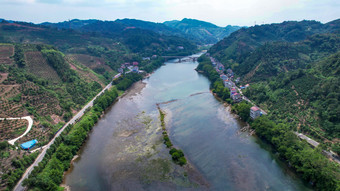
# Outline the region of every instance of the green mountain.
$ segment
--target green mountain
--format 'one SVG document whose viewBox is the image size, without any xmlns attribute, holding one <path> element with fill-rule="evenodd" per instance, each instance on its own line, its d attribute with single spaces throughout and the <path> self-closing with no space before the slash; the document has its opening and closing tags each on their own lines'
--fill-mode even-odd
<svg viewBox="0 0 340 191">
<path fill-rule="evenodd" d="M 95 19 L 84 20 L 74 19 L 72 20 L 56 23 L 45 22 L 40 24 L 46 26 L 55 27 L 61 29 L 78 29 L 86 25 L 94 23 L 100 21 Z"/>
<path fill-rule="evenodd" d="M 173 28 L 178 29 L 189 36 L 190 36 L 190 39 L 195 39 L 199 42 L 203 44 L 213 44 L 217 42 L 225 37 L 229 35 L 233 32 L 241 28 L 242 27 L 236 26 L 232 26 L 228 25 L 227 27 L 219 27 L 211 23 L 197 20 L 193 19 L 188 19 L 186 18 L 180 21 L 177 20 L 169 21 L 164 22 L 164 24 L 168 26 Z"/>
<path fill-rule="evenodd" d="M 60 29 L 77 29 L 75 30 L 85 29 L 86 31 L 86 25 L 103 22 L 109 25 L 110 25 L 112 31 L 111 32 L 118 29 L 122 30 L 126 28 L 137 28 L 152 31 L 157 33 L 161 35 L 172 36 L 184 37 L 188 36 L 186 35 L 179 30 L 174 28 L 169 27 L 165 25 L 162 23 L 157 23 L 146 21 L 134 19 L 118 19 L 114 21 L 103 21 L 91 19 L 89 20 L 85 20 L 73 19 L 73 20 L 56 23 L 48 23 L 50 22 L 41 23 L 41 25 L 54 27 Z M 112 28 L 114 24 L 115 26 L 116 27 Z"/>
<path fill-rule="evenodd" d="M 274 121 L 287 123 L 292 128 L 303 132 L 312 136 L 329 147 L 338 148 L 339 144 L 340 131 L 339 104 L 340 99 L 339 88 L 340 79 L 338 74 L 340 69 L 339 63 L 340 43 L 340 20 L 337 20 L 324 24 L 314 21 L 303 21 L 299 22 L 291 21 L 278 24 L 264 25 L 241 29 L 235 32 L 212 47 L 208 52 L 224 64 L 226 68 L 232 68 L 236 75 L 241 78 L 241 84 L 249 83 L 250 87 L 245 90 L 244 94 L 269 113 L 269 118 Z"/>
<path fill-rule="evenodd" d="M 247 28 L 243 28 L 231 34 L 231 35 L 215 44 L 209 51 L 212 55 L 220 60 L 220 61 L 231 64 L 241 62 L 243 55 L 253 51 L 258 47 L 268 42 L 274 42 L 278 41 L 283 42 L 295 42 L 306 39 L 309 35 L 331 32 L 339 31 L 339 19 L 325 24 L 315 21 L 308 21 L 304 20 L 299 22 L 295 21 L 289 21 L 277 24 L 258 25 L 251 27 Z"/>
<path fill-rule="evenodd" d="M 113 37 L 118 40 L 124 44 L 131 50 L 136 53 L 137 52 L 143 52 L 148 55 L 156 54 L 171 55 L 187 55 L 191 53 L 196 49 L 196 45 L 191 41 L 181 37 L 173 36 L 162 35 L 150 30 L 139 28 L 141 27 L 128 26 L 124 24 L 118 22 L 108 21 L 98 21 L 98 22 L 87 25 L 80 28 L 81 31 L 90 32 L 94 34 L 99 34 L 109 38 Z M 181 46 L 185 49 L 182 50 L 177 48 Z"/>
<path fill-rule="evenodd" d="M 31 116 L 35 124 L 30 132 L 16 143 L 20 144 L 29 140 L 38 139 L 38 146 L 45 145 L 54 135 L 56 131 L 112 80 L 113 76 L 117 74 L 117 69 L 125 62 L 138 62 L 139 69 L 149 72 L 162 65 L 164 61 L 161 55 L 186 55 L 192 53 L 196 50 L 196 45 L 183 38 L 172 36 L 164 36 L 149 30 L 137 28 L 130 28 L 120 23 L 96 21 L 92 23 L 72 24 L 72 28 L 67 28 L 32 24 L 32 23 L 1 21 L 0 26 L 0 117 L 12 117 Z M 1 180 L 0 190 L 12 188 L 36 156 L 35 154 L 27 156 L 27 152 L 15 149 L 15 146 L 9 146 L 7 141 L 21 135 L 27 127 L 26 120 L 0 120 L 0 141 L 0 155 L 3 173 Z M 141 79 L 141 75 L 134 73 L 129 73 L 126 78 L 120 78 L 116 81 L 115 85 L 118 90 L 125 90 L 134 82 Z M 143 56 L 159 55 L 155 58 L 143 60 Z M 109 103 L 104 98 L 102 106 Z"/>
<path fill-rule="evenodd" d="M 127 29 L 138 29 L 150 31 L 157 33 L 155 36 L 159 35 L 164 36 L 171 36 L 184 38 L 200 44 L 213 44 L 217 42 L 230 34 L 235 31 L 242 27 L 234 26 L 219 27 L 213 24 L 207 22 L 191 19 L 184 19 L 181 21 L 167 21 L 163 23 L 157 23 L 146 21 L 139 20 L 135 19 L 118 19 L 114 21 L 86 20 L 82 20 L 74 19 L 73 20 L 56 23 L 51 23 L 45 22 L 40 25 L 48 26 L 60 29 L 73 29 L 78 31 L 97 32 L 101 32 L 106 34 L 111 33 L 109 34 L 119 35 L 123 31 Z"/>
<path fill-rule="evenodd" d="M 172 36 L 176 36 L 180 37 L 187 38 L 187 35 L 183 33 L 179 30 L 174 28 L 169 27 L 162 23 L 157 23 L 146 21 L 139 20 L 135 19 L 119 19 L 115 20 L 116 23 L 120 23 L 125 25 L 129 27 L 133 27 L 143 29 L 152 31 L 157 33 L 161 35 Z"/>
<path fill-rule="evenodd" d="M 238 30 L 213 46 L 208 52 L 222 63 L 226 69 L 233 68 L 234 76 L 242 78 L 238 85 L 250 84 L 247 88 L 242 90 L 243 94 L 268 114 L 253 120 L 249 120 L 251 104 L 245 101 L 238 103 L 232 103 L 232 109 L 255 130 L 257 135 L 271 144 L 281 158 L 287 162 L 291 168 L 296 170 L 304 180 L 312 184 L 316 190 L 336 190 L 339 186 L 339 180 L 340 174 L 337 162 L 331 162 L 330 152 L 324 152 L 331 150 L 340 155 L 340 88 L 340 40 L 339 19 L 325 24 L 316 21 L 284 22 L 279 24 L 263 25 Z M 222 99 L 230 102 L 229 89 L 224 87 L 223 83 L 212 64 L 207 54 L 199 59 L 200 63 L 197 69 L 207 75 L 212 82 L 212 91 Z M 301 140 L 292 132 L 298 132 L 307 135 L 320 143 L 316 148 L 312 148 L 305 140 Z"/>
<path fill-rule="evenodd" d="M 19 43 L 41 43 L 54 45 L 64 53 L 71 53 L 92 54 L 94 46 L 98 50 L 101 50 L 102 54 L 110 55 L 111 53 L 107 53 L 108 50 L 117 50 L 112 54 L 117 55 L 123 52 L 131 52 L 145 56 L 160 55 L 187 55 L 194 52 L 196 49 L 196 45 L 191 41 L 180 37 L 161 35 L 152 31 L 138 28 L 130 27 L 120 23 L 109 21 L 94 21 L 91 23 L 85 21 L 78 25 L 74 24 L 71 24 L 67 26 L 78 26 L 74 29 L 64 28 L 62 27 L 67 25 L 65 23 L 49 26 L 18 22 L 10 23 L 4 22 L 0 23 L 0 42 Z M 94 56 L 98 56 L 98 51 L 97 50 Z M 77 22 L 73 20 L 69 22 L 71 23 Z M 179 50 L 178 46 L 184 47 Z"/>
<path fill-rule="evenodd" d="M 311 63 L 316 62 L 325 57 L 338 51 L 340 47 L 340 36 L 337 34 L 328 33 L 330 34 L 318 34 L 310 36 L 305 40 L 293 43 L 289 42 L 269 42 L 255 49 L 253 52 L 240 56 L 240 63 L 230 65 L 237 74 L 244 77 L 243 82 L 253 82 L 262 81 L 279 74 L 298 69 L 304 69 L 310 66 Z"/>
</svg>

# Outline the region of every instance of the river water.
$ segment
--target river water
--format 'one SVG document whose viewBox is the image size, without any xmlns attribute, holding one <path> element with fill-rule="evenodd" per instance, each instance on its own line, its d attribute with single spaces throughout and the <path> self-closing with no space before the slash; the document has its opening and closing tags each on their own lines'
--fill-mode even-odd
<svg viewBox="0 0 340 191">
<path fill-rule="evenodd" d="M 150 78 L 134 85 L 127 94 L 111 107 L 95 126 L 89 136 L 88 140 L 79 153 L 79 158 L 74 161 L 70 170 L 66 173 L 64 181 L 73 191 L 118 190 L 255 190 L 309 190 L 303 182 L 281 162 L 277 158 L 271 151 L 269 146 L 247 132 L 240 131 L 246 125 L 240 121 L 230 112 L 230 108 L 219 101 L 209 92 L 209 82 L 207 78 L 199 74 L 194 70 L 197 66 L 198 62 L 187 62 L 179 63 L 167 62 L 166 65 L 155 71 Z M 157 102 L 166 114 L 166 122 L 167 130 L 175 147 L 182 149 L 190 164 L 183 168 L 173 163 L 167 149 L 162 142 L 162 134 L 157 107 Z"/>
</svg>

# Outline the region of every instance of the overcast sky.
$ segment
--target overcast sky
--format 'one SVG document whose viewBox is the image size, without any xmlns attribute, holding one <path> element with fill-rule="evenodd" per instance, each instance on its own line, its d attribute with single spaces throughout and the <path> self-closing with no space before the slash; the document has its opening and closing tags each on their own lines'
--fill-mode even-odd
<svg viewBox="0 0 340 191">
<path fill-rule="evenodd" d="M 317 20 L 325 23 L 340 18 L 340 0 L 0 0 L 0 18 L 11 20 L 33 22 L 33 23 L 50 22 L 59 22 L 71 19 L 89 19 L 112 20 L 127 18 L 132 18 L 156 22 L 163 22 L 169 20 L 180 20 L 184 18 L 190 18 L 208 21 L 220 26 L 235 25 L 250 26 L 256 24 L 276 23 L 288 20 Z"/>
</svg>

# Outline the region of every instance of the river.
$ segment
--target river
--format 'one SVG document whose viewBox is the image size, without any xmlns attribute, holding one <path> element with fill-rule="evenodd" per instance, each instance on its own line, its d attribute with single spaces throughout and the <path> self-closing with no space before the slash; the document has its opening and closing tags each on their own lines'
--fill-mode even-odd
<svg viewBox="0 0 340 191">
<path fill-rule="evenodd" d="M 136 83 L 128 92 L 111 107 L 93 128 L 86 143 L 79 153 L 79 158 L 74 161 L 72 166 L 65 176 L 64 183 L 70 187 L 72 191 L 119 190 L 255 190 L 310 190 L 286 165 L 279 161 L 269 146 L 254 136 L 250 136 L 248 132 L 240 131 L 246 125 L 240 121 L 230 111 L 230 107 L 217 100 L 209 91 L 209 80 L 194 70 L 197 66 L 198 62 L 188 62 L 178 63 L 168 62 L 142 82 Z M 157 107 L 158 102 L 162 110 L 166 112 L 166 122 L 167 130 L 175 147 L 182 149 L 190 164 L 183 168 L 173 163 L 167 149 L 162 141 L 162 134 Z"/>
</svg>

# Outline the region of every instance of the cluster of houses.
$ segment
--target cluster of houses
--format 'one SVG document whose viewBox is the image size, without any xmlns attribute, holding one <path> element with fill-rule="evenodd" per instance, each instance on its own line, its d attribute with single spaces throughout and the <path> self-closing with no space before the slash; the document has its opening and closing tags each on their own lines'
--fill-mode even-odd
<svg viewBox="0 0 340 191">
<path fill-rule="evenodd" d="M 210 59 L 212 63 L 212 64 L 216 70 L 219 74 L 223 74 L 225 69 L 223 64 L 216 60 L 215 58 L 211 57 L 210 58 Z"/>
<path fill-rule="evenodd" d="M 225 70 L 224 65 L 211 56 L 210 59 L 212 63 L 212 64 L 216 70 L 220 75 L 220 78 L 223 80 L 224 86 L 228 88 L 230 92 L 231 99 L 235 102 L 239 102 L 242 101 L 242 96 L 237 91 L 235 83 L 233 82 L 234 76 L 232 69 L 229 69 Z M 238 81 L 241 79 L 239 78 L 235 79 Z"/>
<path fill-rule="evenodd" d="M 148 60 L 155 59 L 159 56 L 156 55 L 154 55 L 150 57 L 143 57 L 142 59 L 143 61 Z"/>
<path fill-rule="evenodd" d="M 136 62 L 130 62 L 132 63 L 127 62 L 123 64 L 122 64 L 120 68 L 119 67 L 118 71 L 120 74 L 133 72 L 138 73 L 142 72 L 143 71 L 139 70 L 138 64 L 140 63 Z"/>
<path fill-rule="evenodd" d="M 243 100 L 243 96 L 237 91 L 237 87 L 235 84 L 236 82 L 237 84 L 240 80 L 240 78 L 239 77 L 235 79 L 234 78 L 234 72 L 230 69 L 225 70 L 224 66 L 218 61 L 215 58 L 211 57 L 210 58 L 212 64 L 216 70 L 220 75 L 220 77 L 223 81 L 225 87 L 227 87 L 230 91 L 230 95 L 231 99 L 235 102 L 240 102 Z M 255 119 L 262 115 L 263 115 L 261 109 L 256 106 L 252 106 L 250 110 L 250 117 L 253 119 Z M 250 86 L 247 84 L 243 86 L 240 86 L 240 89 L 244 89 Z"/>
</svg>

